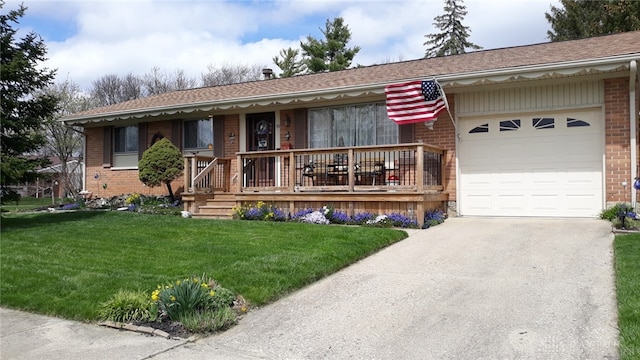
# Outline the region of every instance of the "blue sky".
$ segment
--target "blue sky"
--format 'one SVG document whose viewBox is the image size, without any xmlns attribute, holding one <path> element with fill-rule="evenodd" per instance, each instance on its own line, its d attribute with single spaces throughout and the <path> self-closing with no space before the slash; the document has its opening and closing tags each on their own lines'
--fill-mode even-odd
<svg viewBox="0 0 640 360">
<path fill-rule="evenodd" d="M 107 74 L 146 74 L 155 66 L 168 74 L 180 69 L 196 79 L 210 67 L 244 64 L 270 67 L 280 72 L 271 60 L 282 49 L 290 47 L 298 48 L 307 35 L 323 38 L 319 28 L 323 28 L 326 20 L 341 16 L 352 32 L 352 44 L 363 48 L 354 59 L 354 64 L 369 65 L 377 63 L 421 58 L 425 52 L 423 35 L 438 32 L 432 25 L 434 17 L 443 13 L 444 0 L 364 0 L 348 1 L 332 0 L 216 1 L 196 0 L 7 0 L 2 11 L 14 9 L 22 2 L 29 9 L 18 25 L 20 35 L 32 30 L 42 36 L 47 45 L 49 59 L 45 66 L 58 69 L 57 81 L 71 80 L 87 90 L 93 81 Z M 468 13 L 463 23 L 471 29 L 470 40 L 486 49 L 490 49 L 546 42 L 549 26 L 544 16 L 552 4 L 557 5 L 559 1 L 543 0 L 465 0 Z"/>
</svg>

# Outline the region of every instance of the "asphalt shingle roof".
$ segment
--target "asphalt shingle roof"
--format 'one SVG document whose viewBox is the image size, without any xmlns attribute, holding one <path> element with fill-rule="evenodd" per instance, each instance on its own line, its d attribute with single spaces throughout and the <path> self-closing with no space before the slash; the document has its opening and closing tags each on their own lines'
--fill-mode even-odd
<svg viewBox="0 0 640 360">
<path fill-rule="evenodd" d="M 453 56 L 415 60 L 356 68 L 340 71 L 266 80 L 219 86 L 177 91 L 92 109 L 69 116 L 62 120 L 80 121 L 88 118 L 111 117 L 130 112 L 151 112 L 157 109 L 164 109 L 192 104 L 214 104 L 218 102 L 263 99 L 288 94 L 305 93 L 309 94 L 336 89 L 348 89 L 375 84 L 384 85 L 409 79 L 449 76 L 457 74 L 487 72 L 577 61 L 589 61 L 627 55 L 640 54 L 640 31 L 562 42 L 555 42 L 479 51 Z"/>
</svg>

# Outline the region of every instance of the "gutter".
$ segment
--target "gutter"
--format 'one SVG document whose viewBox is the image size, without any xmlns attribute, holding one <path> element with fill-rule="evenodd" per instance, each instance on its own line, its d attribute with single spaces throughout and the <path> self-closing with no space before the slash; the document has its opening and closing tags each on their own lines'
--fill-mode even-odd
<svg viewBox="0 0 640 360">
<path fill-rule="evenodd" d="M 633 177 L 639 176 L 638 171 L 637 137 L 637 122 L 636 93 L 637 64 L 636 60 L 631 60 L 629 64 L 630 73 L 629 84 L 629 100 L 630 128 L 631 172 L 631 176 L 632 180 L 630 181 L 631 187 L 631 206 L 636 210 L 637 202 L 636 200 L 638 191 L 635 187 L 635 178 Z"/>
<path fill-rule="evenodd" d="M 133 109 L 122 111 L 116 111 L 76 118 L 72 117 L 60 120 L 69 124 L 79 124 L 91 122 L 111 121 L 121 119 L 141 118 L 147 116 L 156 116 L 164 114 L 188 113 L 200 110 L 209 111 L 218 109 L 223 110 L 235 108 L 248 108 L 258 105 L 267 106 L 311 101 L 320 98 L 331 99 L 350 96 L 358 96 L 365 93 L 374 94 L 384 94 L 384 87 L 394 83 L 431 78 L 435 78 L 443 86 L 467 85 L 482 81 L 502 82 L 511 79 L 540 77 L 546 73 L 580 71 L 586 68 L 591 69 L 610 71 L 622 66 L 626 67 L 629 62 L 638 58 L 638 54 L 632 54 L 616 56 L 595 60 L 584 60 L 538 65 L 531 65 L 492 70 L 487 70 L 438 76 L 426 74 L 418 78 L 407 78 L 356 86 L 337 87 L 328 89 L 278 94 L 272 94 L 241 98 L 221 100 L 211 100 L 193 103 L 169 105 L 158 107 Z"/>
</svg>

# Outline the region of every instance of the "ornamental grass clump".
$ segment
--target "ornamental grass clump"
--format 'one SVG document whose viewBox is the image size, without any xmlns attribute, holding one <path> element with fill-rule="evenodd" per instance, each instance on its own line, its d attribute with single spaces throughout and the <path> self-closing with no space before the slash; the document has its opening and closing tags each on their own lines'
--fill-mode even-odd
<svg viewBox="0 0 640 360">
<path fill-rule="evenodd" d="M 128 322 L 147 321 L 155 320 L 157 312 L 153 302 L 149 301 L 148 294 L 142 291 L 133 291 L 121 289 L 107 301 L 101 305 L 99 312 L 99 319 L 124 323 Z"/>
</svg>

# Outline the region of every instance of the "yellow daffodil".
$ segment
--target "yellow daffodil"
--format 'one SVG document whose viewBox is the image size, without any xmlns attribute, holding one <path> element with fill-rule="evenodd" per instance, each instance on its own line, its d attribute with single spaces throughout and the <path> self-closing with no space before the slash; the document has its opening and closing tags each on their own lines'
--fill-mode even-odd
<svg viewBox="0 0 640 360">
<path fill-rule="evenodd" d="M 170 299 L 172 302 L 176 300 L 175 296 L 171 295 L 170 298 Z"/>
<path fill-rule="evenodd" d="M 215 296 L 215 291 L 213 290 L 212 289 L 209 293 L 210 296 L 213 297 Z"/>
</svg>

